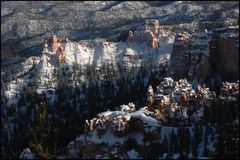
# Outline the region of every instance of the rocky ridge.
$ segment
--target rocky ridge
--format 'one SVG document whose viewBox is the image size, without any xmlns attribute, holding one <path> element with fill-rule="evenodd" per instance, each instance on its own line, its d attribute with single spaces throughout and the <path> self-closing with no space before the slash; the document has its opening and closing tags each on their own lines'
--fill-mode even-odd
<svg viewBox="0 0 240 160">
<path fill-rule="evenodd" d="M 164 2 L 155 2 L 157 3 L 143 1 L 139 2 L 116 1 L 100 2 L 66 2 L 61 2 L 1 2 L 1 57 L 7 57 L 14 53 L 24 55 L 29 53 L 37 55 L 41 49 L 41 46 L 48 37 L 55 33 L 61 36 L 71 37 L 73 40 L 92 39 L 99 37 L 116 40 L 124 39 L 124 35 L 127 35 L 128 31 L 140 24 L 146 19 L 152 18 L 156 18 L 160 21 L 160 25 L 169 26 L 176 29 L 172 30 L 184 30 L 193 31 L 199 28 L 215 27 L 213 25 L 236 25 L 239 13 L 238 8 L 239 2 L 210 2 L 206 3 L 196 2 L 183 2 L 179 1 L 166 3 Z"/>
<path fill-rule="evenodd" d="M 239 39 L 239 26 L 228 26 L 208 31 L 206 28 L 204 32 L 198 32 L 192 35 L 186 32 L 176 34 L 176 36 L 172 54 L 171 55 L 169 68 L 171 73 L 170 73 L 174 79 L 178 79 L 187 77 L 189 80 L 200 79 L 206 80 L 213 78 L 211 74 L 219 74 L 223 81 L 239 80 L 238 74 L 239 70 L 238 62 L 239 64 L 239 47 L 238 43 Z"/>
<path fill-rule="evenodd" d="M 136 110 L 133 103 L 129 103 L 128 105 L 123 105 L 116 111 L 108 111 L 100 113 L 96 117 L 89 121 L 86 121 L 86 129 L 84 134 L 69 143 L 67 157 L 70 158 L 115 158 L 131 158 L 133 151 L 135 158 L 151 158 L 155 157 L 164 158 L 179 158 L 184 155 L 176 153 L 171 156 L 169 153 L 164 153 L 161 149 L 165 150 L 161 146 L 167 147 L 171 140 L 170 139 L 172 133 L 176 135 L 184 128 L 190 131 L 190 137 L 194 137 L 196 131 L 194 126 L 197 124 L 201 126 L 207 122 L 205 117 L 206 112 L 209 108 L 213 107 L 212 103 L 219 101 L 218 103 L 232 102 L 236 103 L 238 94 L 239 82 L 235 83 L 224 83 L 222 84 L 220 96 L 216 97 L 215 93 L 209 91 L 209 89 L 203 86 L 199 86 L 194 90 L 191 85 L 184 78 L 174 82 L 171 78 L 165 78 L 157 88 L 153 104 L 154 110 L 150 110 L 149 105 L 138 110 Z M 213 152 L 216 150 L 217 139 L 219 134 L 213 126 L 213 132 L 208 133 L 207 137 L 213 136 L 214 141 L 206 141 L 205 143 L 203 139 L 199 140 L 197 157 L 200 158 L 206 156 L 201 144 L 206 143 L 208 153 Z M 148 155 L 147 150 L 154 150 L 153 143 L 159 148 L 158 155 Z M 190 155 L 186 155 L 187 158 L 194 158 Z M 206 132 L 206 127 L 203 131 Z"/>
</svg>

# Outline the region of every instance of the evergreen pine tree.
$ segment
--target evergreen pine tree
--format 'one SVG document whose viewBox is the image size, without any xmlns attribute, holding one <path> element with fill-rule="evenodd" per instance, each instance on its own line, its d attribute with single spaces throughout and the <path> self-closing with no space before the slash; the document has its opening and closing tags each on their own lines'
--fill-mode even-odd
<svg viewBox="0 0 240 160">
<path fill-rule="evenodd" d="M 208 156 L 207 146 L 208 140 L 209 129 L 207 128 L 209 128 L 207 124 L 205 127 L 204 138 L 204 150 L 203 154 L 204 156 Z"/>
<path fill-rule="evenodd" d="M 32 138 L 30 142 L 30 146 L 31 150 L 35 153 L 36 156 L 40 158 L 47 159 L 51 158 L 52 156 L 49 152 L 48 148 L 48 144 L 47 139 L 49 127 L 48 126 L 48 104 L 46 100 L 47 99 L 45 99 L 40 102 L 40 103 L 36 121 L 32 128 L 30 128 L 30 130 L 32 134 Z"/>
<path fill-rule="evenodd" d="M 186 128 L 185 129 L 185 134 L 184 132 L 185 138 L 185 142 L 184 140 L 185 147 L 185 151 L 188 155 L 190 151 L 190 144 L 191 146 L 190 142 L 191 144 L 190 138 L 191 140 L 190 136 L 190 132 L 188 127 Z"/>
</svg>

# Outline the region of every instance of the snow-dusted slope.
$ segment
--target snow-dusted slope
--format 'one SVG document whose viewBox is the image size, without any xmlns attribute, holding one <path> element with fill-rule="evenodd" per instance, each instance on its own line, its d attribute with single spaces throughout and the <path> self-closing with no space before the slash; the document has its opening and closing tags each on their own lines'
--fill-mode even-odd
<svg viewBox="0 0 240 160">
<path fill-rule="evenodd" d="M 129 73 L 131 69 L 135 70 L 133 77 L 136 77 L 142 63 L 146 66 L 155 65 L 157 70 L 160 63 L 165 64 L 169 59 L 174 41 L 174 36 L 169 35 L 169 38 L 164 39 L 159 49 L 157 50 L 150 47 L 149 44 L 133 43 L 129 43 L 121 42 L 117 43 L 109 42 L 99 43 L 92 45 L 91 42 L 86 44 L 73 42 L 62 43 L 66 57 L 66 62 L 59 65 L 58 58 L 61 53 L 52 54 L 52 52 L 42 53 L 41 56 L 30 57 L 20 63 L 6 63 L 2 69 L 1 67 L 1 80 L 2 86 L 1 91 L 3 109 L 3 117 L 2 121 L 4 125 L 4 129 L 7 133 L 9 135 L 7 141 L 11 139 L 15 125 L 14 118 L 18 118 L 18 115 L 13 114 L 12 110 L 26 114 L 28 110 L 31 110 L 39 107 L 36 103 L 33 108 L 28 106 L 31 105 L 29 97 L 35 95 L 45 95 L 50 105 L 55 105 L 58 101 L 58 89 L 60 84 L 64 84 L 68 87 L 72 89 L 69 95 L 74 94 L 76 88 L 80 89 L 80 94 L 77 98 L 77 105 L 76 107 L 79 112 L 80 108 L 80 103 L 83 103 L 86 95 L 82 89 L 82 85 L 90 83 L 86 74 L 90 66 L 99 72 L 103 66 L 113 66 L 113 69 L 118 70 L 122 69 L 124 71 L 122 76 Z M 100 83 L 105 80 L 104 73 L 101 73 L 98 79 Z M 114 96 L 119 90 L 119 84 L 113 82 L 114 86 L 118 91 L 114 91 Z M 73 100 L 70 99 L 65 101 L 73 105 Z M 148 79 L 144 79 L 145 85 L 147 85 Z"/>
<path fill-rule="evenodd" d="M 167 33 L 160 43 L 160 47 L 156 49 L 151 48 L 147 43 L 132 43 L 118 42 L 120 43 L 107 42 L 94 44 L 90 42 L 86 44 L 69 41 L 61 44 L 64 50 L 66 57 L 66 62 L 59 64 L 58 59 L 60 53 L 52 54 L 51 50 L 38 57 L 31 57 L 20 63 L 13 64 L 4 67 L 1 71 L 3 88 L 1 90 L 1 94 L 4 99 L 3 120 L 4 128 L 9 135 L 7 139 L 12 140 L 13 132 L 15 126 L 14 122 L 18 115 L 8 116 L 14 109 L 18 113 L 26 113 L 30 102 L 25 100 L 26 104 L 22 103 L 22 98 L 35 92 L 39 95 L 45 94 L 50 105 L 56 107 L 58 96 L 57 89 L 63 84 L 72 89 L 66 90 L 68 95 L 74 97 L 71 99 L 67 99 L 66 103 L 77 108 L 76 110 L 82 112 L 80 103 L 85 101 L 86 95 L 82 89 L 84 84 L 90 81 L 86 75 L 88 70 L 92 67 L 100 72 L 103 65 L 112 66 L 117 70 L 124 69 L 124 73 L 128 79 L 124 84 L 128 83 L 127 91 L 136 88 L 130 88 L 133 81 L 135 82 L 137 76 L 140 77 L 137 72 L 142 66 L 153 66 L 157 71 L 159 66 L 163 66 L 167 64 L 172 53 L 175 38 L 172 34 Z M 208 88 L 204 87 L 191 86 L 185 79 L 175 82 L 170 78 L 165 78 L 157 90 L 154 99 L 153 109 L 142 108 L 136 111 L 131 104 L 123 106 L 120 111 L 108 111 L 100 114 L 89 123 L 88 134 L 80 137 L 69 144 L 69 157 L 77 157 L 79 152 L 85 152 L 80 149 L 86 147 L 85 150 L 91 152 L 96 149 L 99 154 L 86 155 L 86 157 L 99 158 L 107 157 L 116 158 L 115 156 L 126 158 L 135 157 L 140 158 L 144 157 L 141 153 L 143 147 L 149 146 L 151 149 L 151 138 L 154 137 L 156 141 L 169 148 L 172 146 L 169 141 L 174 134 L 177 135 L 180 127 L 186 128 L 190 133 L 190 137 L 194 137 L 195 124 L 202 125 L 204 115 L 205 107 L 211 107 L 211 103 L 214 98 L 214 94 L 210 92 Z M 214 125 L 211 134 L 206 136 L 208 140 L 210 135 L 214 140 L 203 141 L 201 137 L 197 151 L 199 157 L 204 155 L 202 147 L 207 144 L 209 150 L 214 150 L 214 146 L 216 142 L 216 130 Z M 208 46 L 202 50 L 207 57 L 209 37 L 204 40 L 205 33 L 199 33 L 192 41 L 192 46 L 199 47 Z M 141 149 L 132 147 L 129 150 L 121 151 L 122 146 L 134 143 L 135 140 Z M 138 78 L 139 85 L 145 87 L 149 82 L 150 77 L 146 76 L 142 78 Z M 116 90 L 120 90 L 120 85 L 113 80 L 112 91 L 108 96 L 116 95 Z M 193 48 L 191 56 L 193 60 L 201 52 Z M 236 102 L 236 98 L 230 94 L 228 99 L 224 95 L 222 99 Z M 163 150 L 159 157 L 166 157 L 167 151 Z M 104 80 L 104 74 L 100 74 L 100 78 L 94 81 Z M 99 87 L 101 96 L 108 91 L 102 92 L 103 88 Z M 200 126 L 204 134 L 206 126 Z M 103 150 L 98 150 L 100 145 L 104 145 Z M 198 66 L 199 62 L 190 64 Z M 95 90 L 87 96 L 94 95 Z M 177 152 L 173 157 L 180 156 Z M 116 155 L 120 150 L 122 155 Z M 188 157 L 193 157 L 190 152 Z M 73 94 L 73 92 L 79 92 L 79 94 Z M 132 127 L 136 131 L 131 131 Z M 93 81 L 94 86 L 97 83 Z M 127 126 L 132 123 L 131 127 Z M 38 108 L 36 104 L 33 105 Z M 128 128 L 126 131 L 124 127 Z M 160 75 L 159 72 L 155 73 Z"/>
<path fill-rule="evenodd" d="M 213 2 L 208 1 L 204 2 L 178 1 L 166 2 L 158 1 L 154 2 L 142 1 L 111 1 L 97 2 L 93 1 L 85 2 L 56 2 L 52 1 L 46 2 L 15 2 L 1 2 L 1 16 L 2 20 L 1 27 L 1 33 L 2 45 L 1 56 L 14 56 L 10 53 L 26 54 L 27 53 L 35 54 L 36 51 L 40 51 L 42 43 L 51 35 L 57 32 L 58 35 L 72 37 L 76 40 L 98 38 L 96 37 L 117 39 L 123 35 L 127 34 L 128 31 L 137 24 L 146 19 L 155 18 L 159 19 L 161 25 L 173 25 L 177 31 L 184 29 L 192 31 L 196 30 L 202 26 L 214 28 L 217 25 L 236 25 L 239 18 L 239 1 L 223 2 L 219 1 Z M 216 24 L 212 24 L 212 22 L 217 22 Z"/>
<path fill-rule="evenodd" d="M 213 106 L 212 104 L 216 99 L 213 94 L 209 89 L 199 85 L 197 89 L 193 90 L 191 85 L 184 79 L 175 82 L 170 78 L 164 78 L 163 82 L 158 86 L 155 95 L 155 101 L 153 104 L 154 110 L 150 111 L 150 106 L 146 106 L 137 110 L 135 109 L 135 105 L 132 103 L 120 106 L 118 110 L 114 111 L 108 111 L 100 113 L 94 118 L 89 121 L 86 121 L 85 129 L 85 133 L 69 143 L 68 148 L 68 153 L 65 157 L 72 158 L 78 158 L 80 154 L 84 158 L 132 158 L 135 156 L 140 159 L 148 157 L 149 158 L 157 157 L 165 159 L 166 157 L 176 159 L 180 157 L 180 149 L 182 156 L 184 155 L 189 158 L 207 158 L 211 157 L 209 153 L 208 157 L 206 152 L 215 153 L 218 141 L 219 133 L 217 130 L 216 124 L 210 124 L 207 120 L 207 115 L 205 115 Z M 236 98 L 238 94 L 238 83 L 223 83 L 220 96 L 217 99 L 222 100 L 224 96 L 230 102 L 236 103 Z M 167 103 L 164 102 L 165 97 L 170 97 L 171 100 Z M 179 149 L 173 147 L 174 146 L 181 145 L 181 148 Z M 180 98 L 184 95 L 188 95 L 186 99 Z M 150 149 L 151 156 L 147 154 Z M 182 123 L 185 119 L 188 123 Z M 159 147 L 159 151 L 154 147 Z M 228 89 L 230 86 L 234 89 Z M 188 149 L 185 150 L 186 145 Z"/>
<path fill-rule="evenodd" d="M 103 64 L 113 64 L 116 69 L 119 69 L 117 65 L 118 63 L 122 67 L 127 69 L 131 69 L 131 67 L 140 67 L 143 62 L 149 66 L 149 62 L 157 66 L 161 63 L 165 64 L 169 60 L 172 49 L 174 42 L 174 36 L 170 36 L 164 39 L 163 40 L 158 50 L 152 48 L 146 43 L 142 44 L 138 43 L 118 43 L 98 44 L 94 46 L 88 46 L 84 45 L 74 42 L 69 42 L 62 44 L 64 48 L 64 52 L 66 56 L 66 63 L 59 65 L 58 60 L 60 53 L 52 54 L 51 51 L 36 58 L 35 65 L 34 67 L 32 57 L 29 58 L 24 62 L 20 64 L 16 64 L 15 66 L 10 68 L 12 70 L 17 69 L 18 73 L 16 74 L 12 74 L 7 70 L 2 71 L 3 77 L 7 77 L 10 79 L 10 83 L 7 84 L 8 86 L 5 93 L 9 99 L 8 105 L 17 103 L 17 99 L 14 101 L 15 93 L 20 93 L 23 89 L 29 83 L 35 83 L 34 87 L 35 86 L 38 93 L 40 93 L 49 89 L 55 89 L 57 84 L 57 78 L 54 74 L 54 70 L 58 70 L 62 68 L 69 67 L 71 72 L 74 64 L 79 64 L 85 68 L 88 64 L 93 65 L 95 69 L 99 69 Z M 37 74 L 37 77 L 29 77 L 30 74 Z M 45 83 L 50 81 L 52 82 L 50 86 L 45 85 L 47 84 Z M 23 84 L 20 86 L 16 84 Z"/>
</svg>

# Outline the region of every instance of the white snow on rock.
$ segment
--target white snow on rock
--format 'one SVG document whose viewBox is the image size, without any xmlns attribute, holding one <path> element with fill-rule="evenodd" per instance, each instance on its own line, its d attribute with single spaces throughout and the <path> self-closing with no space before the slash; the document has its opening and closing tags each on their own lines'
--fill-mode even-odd
<svg viewBox="0 0 240 160">
<path fill-rule="evenodd" d="M 122 111 L 126 112 L 130 112 L 135 111 L 135 105 L 132 103 L 127 104 L 129 105 L 122 105 L 120 106 L 121 110 Z"/>
<path fill-rule="evenodd" d="M 20 159 L 34 159 L 35 157 L 35 156 L 31 151 L 29 148 L 27 148 L 23 150 L 20 156 Z"/>
<path fill-rule="evenodd" d="M 167 54 L 171 55 L 170 54 L 172 53 L 173 45 L 175 41 L 175 37 L 173 35 L 169 35 L 171 36 L 166 37 L 160 42 L 160 46 L 159 49 L 160 53 Z"/>
<path fill-rule="evenodd" d="M 133 149 L 127 152 L 127 153 L 130 159 L 142 159 L 138 152 L 137 152 Z"/>
<path fill-rule="evenodd" d="M 160 46 L 158 50 L 151 48 L 148 44 L 144 43 L 116 43 L 110 42 L 106 44 L 104 43 L 99 43 L 95 45 L 91 46 L 69 41 L 62 45 L 66 56 L 66 64 L 71 67 L 75 64 L 81 64 L 85 70 L 88 64 L 94 65 L 97 69 L 104 63 L 112 63 L 117 68 L 116 64 L 126 65 L 129 67 L 133 66 L 140 67 L 141 63 L 145 61 L 145 64 L 151 64 L 148 62 L 155 62 L 161 64 L 165 64 L 170 58 L 175 37 L 171 35 L 165 37 L 162 41 Z M 28 58 L 28 59 L 20 64 L 14 65 L 12 66 L 17 73 L 13 75 L 8 69 L 8 72 L 3 70 L 1 71 L 2 77 L 7 77 L 11 80 L 9 84 L 9 88 L 5 92 L 9 99 L 8 106 L 12 104 L 16 104 L 19 98 L 15 97 L 16 92 L 21 94 L 23 87 L 19 86 L 16 86 L 16 80 L 18 84 L 19 83 L 27 84 L 31 82 L 37 83 L 35 90 L 40 94 L 47 91 L 47 85 L 44 83 L 51 81 L 51 86 L 49 86 L 49 89 L 55 89 L 57 84 L 56 80 L 53 75 L 55 69 L 59 69 L 63 68 L 58 65 L 58 56 L 61 54 L 58 52 L 54 55 L 49 49 L 47 53 L 43 54 L 39 57 L 35 57 L 35 68 L 33 65 L 33 57 Z M 39 78 L 35 79 L 30 77 L 30 72 L 35 72 Z M 81 78 L 84 82 L 85 79 L 82 75 Z M 146 80 L 143 82 L 147 84 Z M 54 99 L 50 101 L 53 102 Z"/>
<path fill-rule="evenodd" d="M 68 146 L 75 146 L 74 149 L 69 148 L 69 152 L 73 151 L 73 155 L 78 152 L 81 148 L 84 149 L 87 145 L 96 147 L 99 145 L 103 144 L 110 148 L 116 145 L 119 147 L 113 149 L 111 153 L 115 155 L 117 151 L 121 150 L 119 146 L 123 146 L 128 144 L 129 138 L 136 142 L 136 144 L 141 146 L 146 145 L 151 145 L 147 138 L 154 138 L 154 140 L 159 142 L 170 143 L 172 134 L 177 136 L 181 125 L 189 131 L 190 141 L 194 140 L 196 126 L 193 123 L 199 123 L 202 128 L 203 134 L 207 136 L 207 141 L 205 142 L 204 136 L 200 137 L 197 149 L 198 155 L 196 156 L 203 157 L 204 155 L 204 146 L 207 146 L 208 151 L 215 152 L 218 135 L 215 125 L 211 128 L 214 130 L 210 134 L 206 135 L 206 127 L 201 126 L 204 114 L 204 107 L 208 107 L 205 102 L 212 101 L 212 93 L 207 87 L 198 85 L 194 91 L 185 78 L 175 82 L 169 77 L 165 77 L 157 88 L 157 95 L 156 95 L 162 104 L 166 105 L 164 110 L 159 113 L 159 108 L 153 111 L 148 110 L 148 106 L 141 108 L 138 110 L 130 110 L 135 106 L 132 102 L 127 105 L 121 105 L 120 110 L 103 112 L 98 114 L 97 117 L 92 119 L 89 126 L 94 126 L 89 130 L 87 130 L 85 134 L 76 139 L 74 144 L 72 141 Z M 224 83 L 222 91 L 223 96 L 227 94 L 226 89 L 230 88 L 230 91 L 237 91 L 238 87 L 236 83 Z M 189 100 L 199 97 L 200 99 L 199 105 L 193 110 L 194 103 L 190 105 L 183 101 L 189 101 L 181 96 L 186 94 Z M 134 150 L 131 150 L 126 153 L 131 158 L 135 158 L 139 159 L 141 154 Z M 179 153 L 175 153 L 170 156 L 166 153 L 159 157 L 162 158 L 170 158 L 177 159 L 180 155 Z M 107 157 L 106 153 L 100 154 L 102 151 L 98 151 L 95 157 Z M 176 99 L 175 102 L 168 100 L 170 103 L 163 102 L 167 98 Z M 149 94 L 149 89 L 153 95 L 155 94 L 152 87 L 148 87 L 147 94 Z M 194 112 L 191 115 L 187 114 L 187 110 L 191 110 Z M 186 119 L 191 121 L 191 123 L 184 123 Z M 170 119 L 172 121 L 162 121 L 162 119 Z M 192 151 L 187 157 L 192 157 Z M 170 95 L 164 90 L 169 90 Z M 193 144 L 189 144 L 191 149 L 192 145 Z M 91 153 L 92 152 L 91 150 L 87 150 Z M 178 96 L 182 98 L 175 98 Z"/>
<path fill-rule="evenodd" d="M 148 65 L 150 61 L 157 64 L 166 64 L 170 57 L 172 50 L 174 42 L 175 37 L 167 33 L 166 37 L 159 43 L 161 44 L 158 50 L 151 48 L 148 44 L 144 43 L 118 43 L 108 42 L 102 43 L 100 42 L 95 45 L 86 44 L 73 42 L 69 41 L 65 43 L 61 44 L 64 49 L 64 53 L 66 56 L 66 64 L 71 68 L 75 64 L 81 64 L 85 70 L 88 64 L 93 65 L 97 70 L 105 63 L 112 64 L 118 70 L 117 63 L 122 65 L 122 67 L 130 68 L 133 67 L 140 67 L 143 62 Z M 5 92 L 6 96 L 7 96 L 9 100 L 7 103 L 9 107 L 12 104 L 17 104 L 18 100 L 18 97 L 15 97 L 16 93 L 21 93 L 23 89 L 23 85 L 25 86 L 29 83 L 35 83 L 34 88 L 39 94 L 48 90 L 52 90 L 54 91 L 57 85 L 57 79 L 53 72 L 57 69 L 61 69 L 65 67 L 65 65 L 59 66 L 58 62 L 59 52 L 55 54 L 48 50 L 47 50 L 39 57 L 35 56 L 35 67 L 33 64 L 33 57 L 28 58 L 23 62 L 19 64 L 13 65 L 11 68 L 15 70 L 14 74 L 7 70 L 2 70 L 1 73 L 2 77 L 6 77 L 10 80 L 9 84 L 9 88 Z M 34 74 L 38 75 L 37 78 L 31 78 L 29 74 Z M 83 81 L 86 81 L 84 75 L 81 75 L 80 79 Z M 54 95 L 51 98 L 51 104 L 54 100 Z M 144 83 L 147 84 L 147 79 L 144 79 Z M 47 87 L 46 83 L 50 83 L 52 84 Z M 63 74 L 61 78 L 66 79 Z"/>
</svg>

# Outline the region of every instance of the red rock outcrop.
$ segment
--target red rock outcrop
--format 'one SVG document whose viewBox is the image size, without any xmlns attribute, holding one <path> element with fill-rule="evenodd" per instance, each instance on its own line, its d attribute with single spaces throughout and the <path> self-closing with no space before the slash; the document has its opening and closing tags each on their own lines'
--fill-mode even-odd
<svg viewBox="0 0 240 160">
<path fill-rule="evenodd" d="M 204 86 L 199 86 L 193 91 L 191 84 L 184 78 L 174 82 L 172 78 L 168 77 L 163 79 L 163 80 L 157 88 L 156 94 L 149 86 L 148 95 L 156 95 L 156 100 L 159 100 L 160 105 L 165 106 L 162 110 L 159 105 L 153 103 L 155 109 L 151 111 L 144 107 L 136 111 L 133 103 L 120 106 L 121 109 L 116 111 L 107 111 L 98 114 L 96 118 L 93 118 L 87 126 L 90 127 L 88 132 L 86 132 L 75 140 L 69 143 L 68 148 L 68 153 L 67 158 L 79 158 L 80 154 L 84 158 L 112 158 L 127 159 L 132 157 L 134 152 L 135 158 L 139 159 L 143 157 L 148 153 L 152 153 L 151 150 L 155 147 L 150 147 L 155 143 L 159 147 L 164 144 L 163 141 L 167 140 L 168 135 L 172 133 L 176 134 L 177 128 L 180 127 L 189 126 L 189 122 L 199 124 L 197 125 L 202 125 L 207 122 L 204 119 L 204 112 L 205 108 L 212 107 L 212 103 L 222 99 L 227 101 L 236 102 L 238 97 L 239 81 L 236 83 L 223 83 L 221 90 L 221 95 L 217 98 L 209 89 Z M 183 94 L 185 97 L 181 98 Z"/>
<path fill-rule="evenodd" d="M 127 41 L 130 42 L 147 42 L 152 48 L 156 48 L 159 47 L 159 42 L 162 36 L 163 32 L 162 28 L 159 26 L 159 22 L 160 21 L 151 19 L 152 20 L 146 20 L 146 24 L 145 28 L 139 29 L 138 30 L 133 32 L 131 31 L 129 31 L 128 37 Z"/>
<path fill-rule="evenodd" d="M 58 37 L 55 35 L 53 35 L 53 41 L 52 48 L 52 52 L 55 54 L 57 51 L 60 44 L 59 43 Z"/>
</svg>

